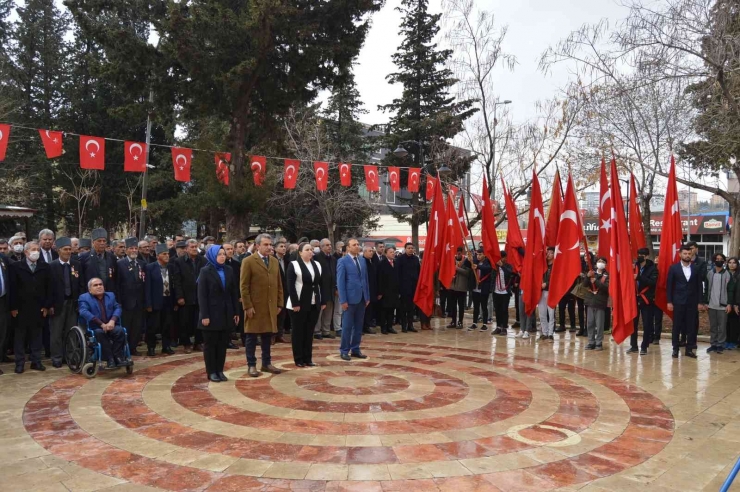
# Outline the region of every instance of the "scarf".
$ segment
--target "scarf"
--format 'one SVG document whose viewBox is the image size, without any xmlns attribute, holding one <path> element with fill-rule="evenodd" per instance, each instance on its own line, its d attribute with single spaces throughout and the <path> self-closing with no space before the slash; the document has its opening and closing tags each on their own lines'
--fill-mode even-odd
<svg viewBox="0 0 740 492">
<path fill-rule="evenodd" d="M 222 285 L 225 290 L 226 284 L 224 268 L 224 265 L 218 263 L 217 258 L 220 251 L 222 249 L 220 245 L 211 245 L 206 252 L 206 258 L 209 264 L 213 266 L 221 279 Z"/>
</svg>

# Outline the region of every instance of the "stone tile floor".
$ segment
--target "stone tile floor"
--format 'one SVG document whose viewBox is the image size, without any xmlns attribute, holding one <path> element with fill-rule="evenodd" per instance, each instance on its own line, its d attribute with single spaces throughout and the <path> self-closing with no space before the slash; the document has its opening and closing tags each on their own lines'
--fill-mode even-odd
<svg viewBox="0 0 740 492">
<path fill-rule="evenodd" d="M 3 490 L 30 491 L 263 490 L 347 491 L 632 491 L 636 490 L 669 491 L 718 490 L 740 452 L 740 351 L 708 356 L 700 346 L 698 360 L 670 358 L 671 347 L 664 341 L 645 356 L 624 353 L 626 348 L 610 343 L 602 353 L 586 352 L 584 340 L 565 332 L 553 343 L 492 336 L 488 333 L 446 330 L 438 325 L 433 332 L 364 337 L 363 350 L 370 358 L 346 363 L 337 358 L 338 341 L 314 342 L 315 368 L 298 369 L 293 365 L 289 344 L 273 347 L 275 364 L 287 370 L 279 376 L 247 377 L 243 352 L 230 351 L 227 361 L 228 382 L 215 384 L 206 381 L 201 357 L 196 354 L 137 359 L 134 374 L 102 373 L 90 380 L 64 369 L 15 375 L 7 365 L 0 382 L 0 480 Z"/>
</svg>

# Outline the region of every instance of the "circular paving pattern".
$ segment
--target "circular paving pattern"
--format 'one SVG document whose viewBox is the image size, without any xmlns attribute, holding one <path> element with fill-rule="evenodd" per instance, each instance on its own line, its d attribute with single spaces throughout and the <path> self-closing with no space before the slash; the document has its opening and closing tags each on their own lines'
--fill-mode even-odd
<svg viewBox="0 0 740 492">
<path fill-rule="evenodd" d="M 289 346 L 273 347 L 273 359 L 287 371 L 277 376 L 248 377 L 242 353 L 230 352 L 226 368 L 229 382 L 214 384 L 206 380 L 200 356 L 157 360 L 128 377 L 100 377 L 90 380 L 71 374 L 43 388 L 26 404 L 23 419 L 27 432 L 52 454 L 88 469 L 137 484 L 173 490 L 248 490 L 274 488 L 321 490 L 359 490 L 370 483 L 394 490 L 429 490 L 430 479 L 460 491 L 478 487 L 482 490 L 546 490 L 588 482 L 636 466 L 660 452 L 673 437 L 674 417 L 661 401 L 633 385 L 603 374 L 563 363 L 510 355 L 497 359 L 483 351 L 410 343 L 381 343 L 369 340 L 362 345 L 371 358 L 349 362 L 337 360 L 335 343 L 319 342 L 314 345 L 315 368 L 299 369 L 292 364 Z"/>
</svg>

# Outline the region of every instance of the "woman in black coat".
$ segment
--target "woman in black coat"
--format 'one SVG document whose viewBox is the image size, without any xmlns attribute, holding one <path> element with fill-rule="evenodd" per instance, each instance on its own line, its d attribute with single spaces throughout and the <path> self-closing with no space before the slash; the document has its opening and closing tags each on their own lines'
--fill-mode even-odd
<svg viewBox="0 0 740 492">
<path fill-rule="evenodd" d="M 321 311 L 326 308 L 326 300 L 321 297 L 321 265 L 313 259 L 313 251 L 310 243 L 300 243 L 297 259 L 288 263 L 287 269 L 287 287 L 289 296 L 286 307 L 290 315 L 291 327 L 292 327 L 291 338 L 294 361 L 297 367 L 315 366 L 312 360 L 312 351 L 313 333 Z"/>
<path fill-rule="evenodd" d="M 228 381 L 223 372 L 227 348 L 234 325 L 238 324 L 239 320 L 238 289 L 232 269 L 225 265 L 226 255 L 220 245 L 211 245 L 206 252 L 206 257 L 208 264 L 201 269 L 198 280 L 199 328 L 203 333 L 203 353 L 208 379 L 213 382 Z"/>
<path fill-rule="evenodd" d="M 395 254 L 395 249 L 392 245 L 386 246 L 385 256 L 378 265 L 378 273 L 377 275 L 379 306 L 381 310 L 380 316 L 381 334 L 397 334 L 393 327 L 394 312 L 400 305 L 400 281 L 397 268 Z M 407 326 L 402 326 L 403 331 L 407 332 Z"/>
</svg>

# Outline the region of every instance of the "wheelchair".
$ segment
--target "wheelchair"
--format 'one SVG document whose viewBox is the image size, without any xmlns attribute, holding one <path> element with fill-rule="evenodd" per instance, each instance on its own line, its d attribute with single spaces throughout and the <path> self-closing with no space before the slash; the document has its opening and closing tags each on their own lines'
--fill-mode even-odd
<svg viewBox="0 0 740 492">
<path fill-rule="evenodd" d="M 64 347 L 64 351 L 66 362 L 70 370 L 76 374 L 83 373 L 88 378 L 94 378 L 97 374 L 99 370 L 106 363 L 102 359 L 102 348 L 100 344 L 96 339 L 94 331 L 87 326 L 83 327 L 79 326 L 73 326 L 69 330 L 66 336 Z M 128 337 L 126 329 L 122 327 L 124 331 L 124 357 L 131 362 L 125 368 L 127 374 L 132 374 L 133 370 L 133 364 L 128 343 Z M 81 319 L 79 324 L 84 325 Z"/>
</svg>

